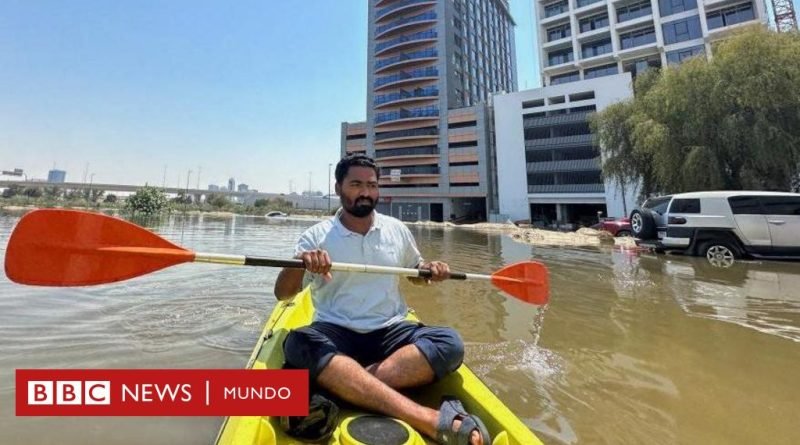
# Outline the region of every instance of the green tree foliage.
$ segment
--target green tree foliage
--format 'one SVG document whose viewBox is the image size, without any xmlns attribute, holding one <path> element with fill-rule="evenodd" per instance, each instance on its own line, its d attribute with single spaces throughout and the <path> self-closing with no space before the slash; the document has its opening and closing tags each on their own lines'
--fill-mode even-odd
<svg viewBox="0 0 800 445">
<path fill-rule="evenodd" d="M 146 215 L 154 215 L 160 213 L 166 208 L 168 201 L 166 196 L 160 189 L 149 186 L 145 186 L 126 199 L 125 206 L 126 210 L 130 211 L 135 214 L 140 213 Z"/>
<path fill-rule="evenodd" d="M 107 194 L 105 197 L 104 202 L 107 203 L 116 203 L 118 199 L 118 197 L 114 194 Z"/>
<path fill-rule="evenodd" d="M 643 195 L 665 192 L 671 193 L 698 190 L 723 189 L 790 190 L 800 171 L 800 33 L 775 33 L 756 25 L 715 44 L 712 61 L 700 57 L 637 77 L 634 99 L 610 106 L 595 116 L 592 125 L 602 147 L 604 176 L 620 181 L 641 180 Z"/>
<path fill-rule="evenodd" d="M 214 194 L 209 194 L 206 199 L 206 203 L 219 210 L 231 207 L 233 205 L 230 201 L 226 196 L 222 195 Z"/>
<path fill-rule="evenodd" d="M 39 198 L 43 196 L 43 192 L 42 188 L 36 187 L 27 187 L 23 190 L 23 194 L 28 197 L 33 198 Z"/>
<path fill-rule="evenodd" d="M 55 186 L 49 186 L 44 188 L 44 195 L 46 198 L 53 199 L 57 199 L 61 197 L 62 195 L 62 191 L 59 187 Z"/>
</svg>

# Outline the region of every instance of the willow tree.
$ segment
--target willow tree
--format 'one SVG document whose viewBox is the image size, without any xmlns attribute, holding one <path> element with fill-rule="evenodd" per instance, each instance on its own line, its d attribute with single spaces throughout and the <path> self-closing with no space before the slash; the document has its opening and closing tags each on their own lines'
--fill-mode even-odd
<svg viewBox="0 0 800 445">
<path fill-rule="evenodd" d="M 642 194 L 718 189 L 789 190 L 800 169 L 800 33 L 774 33 L 757 25 L 744 30 L 714 45 L 712 59 L 708 62 L 703 56 L 691 59 L 678 66 L 669 66 L 654 74 L 636 79 L 634 99 L 611 106 L 596 115 L 592 123 L 602 148 L 604 174 L 621 180 L 639 180 L 642 185 Z"/>
</svg>

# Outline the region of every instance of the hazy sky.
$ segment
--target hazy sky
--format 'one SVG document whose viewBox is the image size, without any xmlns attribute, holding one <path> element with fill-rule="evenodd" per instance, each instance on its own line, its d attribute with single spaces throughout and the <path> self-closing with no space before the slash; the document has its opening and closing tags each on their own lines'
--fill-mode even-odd
<svg viewBox="0 0 800 445">
<path fill-rule="evenodd" d="M 162 184 L 166 165 L 166 184 L 185 186 L 187 171 L 191 169 L 190 186 L 196 186 L 199 166 L 201 186 L 226 183 L 229 177 L 263 191 L 288 192 L 292 180 L 295 192 L 308 189 L 310 171 L 313 188 L 327 192 L 328 163 L 339 160 L 340 122 L 365 120 L 366 81 L 367 4 L 364 0 L 254 1 L 61 1 L 3 0 L 0 17 L 0 170 L 23 168 L 29 177 L 44 178 L 53 166 L 67 171 L 67 181 L 82 181 L 87 162 L 96 182 Z M 531 32 L 531 1 L 511 0 L 517 25 L 517 45 L 520 87 L 539 85 Z"/>
<path fill-rule="evenodd" d="M 313 189 L 327 191 L 328 164 L 339 160 L 340 122 L 365 120 L 366 82 L 367 3 L 363 0 L 239 0 L 235 1 L 175 0 L 104 1 L 96 0 L 3 0 L 0 9 L 0 170 L 23 168 L 29 177 L 44 178 L 51 167 L 67 170 L 67 181 L 82 181 L 87 162 L 95 183 L 162 184 L 166 165 L 166 184 L 185 186 L 187 173 L 191 168 L 190 186 L 196 186 L 199 166 L 201 186 L 226 183 L 229 177 L 263 191 L 288 192 L 291 180 L 295 192 L 309 189 L 309 171 Z M 540 87 L 532 21 L 532 0 L 510 0 L 515 21 L 519 89 Z"/>
</svg>

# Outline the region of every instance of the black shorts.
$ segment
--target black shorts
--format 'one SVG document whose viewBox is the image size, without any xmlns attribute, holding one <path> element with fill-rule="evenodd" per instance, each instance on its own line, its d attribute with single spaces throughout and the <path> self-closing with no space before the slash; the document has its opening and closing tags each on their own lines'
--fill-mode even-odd
<svg viewBox="0 0 800 445">
<path fill-rule="evenodd" d="M 285 359 L 290 368 L 308 369 L 312 381 L 316 381 L 318 376 L 336 354 L 342 354 L 352 358 L 365 367 L 383 360 L 399 349 L 410 344 L 417 346 L 429 363 L 437 380 L 458 369 L 463 360 L 464 352 L 463 341 L 455 330 L 445 327 L 435 327 L 404 321 L 391 326 L 366 333 L 359 333 L 331 323 L 315 322 L 308 326 L 289 332 L 283 344 Z"/>
</svg>

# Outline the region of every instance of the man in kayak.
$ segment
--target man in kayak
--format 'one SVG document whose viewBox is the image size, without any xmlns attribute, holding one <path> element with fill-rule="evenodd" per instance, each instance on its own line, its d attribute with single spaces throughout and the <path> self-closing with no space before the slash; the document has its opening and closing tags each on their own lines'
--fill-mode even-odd
<svg viewBox="0 0 800 445">
<path fill-rule="evenodd" d="M 278 299 L 290 298 L 310 282 L 313 287 L 312 296 L 316 312 L 312 325 L 289 332 L 284 344 L 284 353 L 288 366 L 309 370 L 312 381 L 344 400 L 366 409 L 404 420 L 416 429 L 443 443 L 490 444 L 489 434 L 479 418 L 466 413 L 458 400 L 445 400 L 438 411 L 418 404 L 396 390 L 429 384 L 456 370 L 462 362 L 464 353 L 463 342 L 457 332 L 450 328 L 425 326 L 405 321 L 408 308 L 399 291 L 399 277 L 395 275 L 337 272 L 332 275 L 330 271 L 332 261 L 351 263 L 426 269 L 431 271 L 431 281 L 441 281 L 449 276 L 448 264 L 438 261 L 424 261 L 408 228 L 399 220 L 374 211 L 379 197 L 378 179 L 380 172 L 374 160 L 362 154 L 350 154 L 335 166 L 336 191 L 342 206 L 333 218 L 315 225 L 303 233 L 295 249 L 296 258 L 303 259 L 306 269 L 283 269 L 277 279 L 274 291 Z"/>
</svg>

